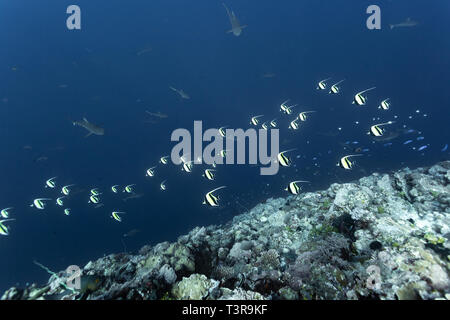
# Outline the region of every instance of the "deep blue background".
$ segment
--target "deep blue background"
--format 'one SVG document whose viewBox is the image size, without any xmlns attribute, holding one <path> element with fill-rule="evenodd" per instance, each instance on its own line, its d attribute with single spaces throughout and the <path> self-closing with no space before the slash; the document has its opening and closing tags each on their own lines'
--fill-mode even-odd
<svg viewBox="0 0 450 320">
<path fill-rule="evenodd" d="M 1 237 L 0 290 L 30 282 L 44 282 L 49 276 L 31 262 L 35 259 L 55 270 L 61 270 L 72 264 L 82 265 L 105 254 L 123 251 L 122 234 L 136 228 L 142 232 L 124 240 L 128 250 L 136 250 L 143 245 L 172 240 L 196 226 L 227 222 L 234 216 L 268 198 L 286 195 L 283 188 L 291 180 L 310 180 L 307 191 L 325 188 L 334 182 L 346 182 L 376 171 L 385 172 L 405 166 L 413 167 L 429 165 L 448 158 L 449 153 L 440 151 L 449 140 L 450 29 L 449 22 L 450 4 L 447 0 L 425 1 L 312 1 L 225 1 L 247 27 L 239 38 L 227 32 L 230 25 L 221 1 L 202 0 L 192 1 L 125 1 L 1 0 L 0 5 L 0 207 L 15 207 L 13 215 L 17 220 L 8 224 L 12 234 Z M 205 181 L 200 165 L 189 175 L 174 166 L 159 167 L 155 178 L 145 178 L 145 170 L 171 151 L 170 133 L 177 128 L 192 129 L 194 120 L 202 120 L 204 129 L 229 125 L 233 128 L 248 128 L 250 116 L 264 114 L 264 121 L 279 117 L 281 149 L 299 148 L 292 154 L 296 166 L 281 169 L 277 176 L 260 177 L 256 166 L 220 167 L 215 182 Z M 388 130 L 416 129 L 425 140 L 404 146 L 403 141 L 416 138 L 418 133 L 400 136 L 387 147 L 374 142 L 365 134 L 371 124 L 391 120 L 398 115 L 397 123 Z M 43 212 L 28 206 L 34 198 L 48 196 L 55 199 L 62 185 L 71 183 L 85 190 L 66 201 L 74 213 L 67 217 L 53 202 Z M 295 110 L 317 110 L 297 133 L 286 129 L 291 118 L 278 112 L 279 104 L 287 98 L 306 107 Z M 342 146 L 347 141 L 359 141 L 359 146 L 371 148 L 350 173 L 334 166 L 340 157 L 353 151 Z M 137 183 L 137 192 L 144 192 L 146 197 L 126 202 L 108 192 L 111 185 Z M 82 31 L 66 30 L 66 7 L 71 4 L 80 5 L 82 13 Z M 201 205 L 203 193 L 220 185 L 228 185 L 220 194 L 222 207 L 213 211 Z M 340 96 L 331 96 L 315 90 L 317 81 L 332 76 L 331 82 L 345 78 Z M 365 26 L 369 4 L 378 4 L 382 11 L 382 31 L 369 31 Z M 85 131 L 69 122 L 84 117 L 105 128 L 105 135 L 84 138 Z M 96 209 L 87 204 L 87 191 L 97 186 L 105 192 L 104 207 Z M 369 106 L 358 108 L 351 104 L 353 93 L 377 85 L 369 95 Z M 388 24 L 403 22 L 408 16 L 420 22 L 418 27 L 389 30 Z M 170 116 L 154 124 L 146 123 L 146 110 L 159 111 Z M 392 99 L 392 110 L 383 112 L 377 109 L 378 102 L 387 97 Z M 181 100 L 168 86 L 184 89 L 191 96 L 191 100 Z M 120 224 L 109 217 L 112 209 L 127 211 Z M 44 189 L 45 180 L 57 175 L 58 190 Z M 159 190 L 159 183 L 167 178 L 168 190 L 164 193 Z M 425 144 L 430 144 L 423 153 L 412 149 Z M 148 47 L 152 51 L 136 54 Z M 37 161 L 43 155 L 49 159 Z"/>
</svg>

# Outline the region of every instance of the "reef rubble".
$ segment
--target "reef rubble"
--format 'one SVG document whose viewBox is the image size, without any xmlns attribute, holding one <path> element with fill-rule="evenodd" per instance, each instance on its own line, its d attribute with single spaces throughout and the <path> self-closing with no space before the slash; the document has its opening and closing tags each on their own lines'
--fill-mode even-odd
<svg viewBox="0 0 450 320">
<path fill-rule="evenodd" d="M 1 299 L 176 299 L 229 299 L 250 300 L 269 299 L 302 300 L 321 299 L 334 300 L 381 299 L 386 300 L 401 299 L 450 299 L 450 160 L 429 167 L 411 170 L 407 168 L 388 174 L 373 174 L 351 183 L 333 184 L 326 190 L 275 199 L 271 198 L 224 225 L 195 228 L 188 234 L 179 237 L 175 243 L 164 242 L 151 246 L 144 246 L 135 254 L 121 253 L 113 254 L 88 262 L 82 269 L 84 283 L 79 290 L 69 290 L 61 284 L 70 276 L 63 271 L 52 275 L 47 283 L 42 285 L 33 284 L 26 288 L 12 287 L 3 294 Z"/>
</svg>

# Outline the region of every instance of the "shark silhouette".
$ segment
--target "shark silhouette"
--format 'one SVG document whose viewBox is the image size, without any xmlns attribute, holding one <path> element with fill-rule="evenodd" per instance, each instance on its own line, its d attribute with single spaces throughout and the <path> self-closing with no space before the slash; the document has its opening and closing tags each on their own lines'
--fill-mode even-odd
<svg viewBox="0 0 450 320">
<path fill-rule="evenodd" d="M 104 135 L 104 128 L 102 128 L 91 123 L 85 118 L 84 117 L 82 121 L 74 121 L 72 122 L 74 126 L 79 126 L 84 128 L 90 132 L 84 137 L 88 137 L 93 134 L 96 135 Z"/>
<path fill-rule="evenodd" d="M 181 89 L 177 89 L 173 87 L 169 86 L 169 88 L 179 94 L 181 98 L 186 99 L 190 99 L 190 97 Z"/>
<path fill-rule="evenodd" d="M 418 25 L 418 22 L 410 19 L 412 18 L 407 18 L 406 21 L 403 22 L 398 24 L 390 24 L 390 28 L 391 30 L 397 27 L 413 27 Z"/>
<path fill-rule="evenodd" d="M 234 12 L 229 10 L 225 4 L 223 2 L 223 5 L 225 8 L 231 24 L 232 28 L 231 30 L 227 31 L 227 33 L 231 33 L 232 32 L 235 36 L 239 36 L 242 32 L 242 29 L 246 27 L 247 27 L 247 25 L 243 25 L 241 26 L 239 21 L 236 16 Z"/>
</svg>

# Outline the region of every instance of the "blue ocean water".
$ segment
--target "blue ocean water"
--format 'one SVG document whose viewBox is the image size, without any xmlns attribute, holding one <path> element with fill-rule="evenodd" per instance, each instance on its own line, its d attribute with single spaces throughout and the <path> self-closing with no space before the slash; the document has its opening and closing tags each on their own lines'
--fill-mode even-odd
<svg viewBox="0 0 450 320">
<path fill-rule="evenodd" d="M 305 192 L 326 188 L 332 183 L 347 182 L 375 172 L 388 172 L 404 167 L 426 166 L 450 157 L 445 145 L 449 143 L 450 26 L 448 1 L 339 1 L 226 1 L 226 5 L 235 12 L 241 23 L 248 25 L 239 37 L 226 32 L 231 27 L 221 1 L 111 1 L 20 0 L 0 2 L 0 149 L 1 167 L 0 208 L 13 207 L 8 236 L 1 236 L 0 290 L 30 282 L 45 282 L 49 275 L 32 263 L 34 259 L 57 271 L 73 264 L 83 266 L 91 259 L 124 250 L 135 251 L 144 245 L 173 240 L 197 226 L 223 223 L 270 197 L 286 196 L 285 186 L 292 180 L 309 180 Z M 247 129 L 252 116 L 262 114 L 267 121 L 278 118 L 281 150 L 298 148 L 290 154 L 294 164 L 273 176 L 259 176 L 259 166 L 218 166 L 216 182 L 201 177 L 203 166 L 195 166 L 191 174 L 183 172 L 179 166 L 157 164 L 160 157 L 169 154 L 175 143 L 170 141 L 171 132 L 178 128 L 193 129 L 193 120 L 202 120 L 204 129 L 225 126 Z M 299 104 L 293 111 L 315 110 L 298 131 L 287 130 L 289 123 L 294 117 L 279 113 L 279 104 L 287 99 Z M 74 183 L 79 193 L 71 195 L 66 202 L 73 212 L 68 216 L 54 203 L 61 186 Z M 66 9 L 71 3 L 81 7 L 82 30 L 67 30 Z M 391 120 L 397 122 L 385 128 L 392 140 L 376 141 L 366 134 L 371 125 Z M 366 8 L 373 3 L 381 7 L 382 30 L 368 30 Z M 220 185 L 228 186 L 220 194 L 221 207 L 212 209 L 202 205 L 203 194 Z M 85 137 L 87 131 L 70 123 L 84 117 L 105 129 L 105 135 Z M 124 194 L 114 195 L 109 188 L 113 185 L 136 184 L 136 192 L 144 196 L 123 202 Z M 345 79 L 337 96 L 315 89 L 318 81 L 332 76 L 329 84 Z M 355 159 L 355 168 L 349 172 L 335 166 L 339 158 L 357 152 L 365 155 Z M 373 86 L 377 88 L 368 94 L 368 105 L 363 107 L 352 105 L 353 94 Z M 88 204 L 89 189 L 101 188 L 103 208 Z M 44 211 L 28 207 L 39 196 L 53 198 Z M 402 22 L 409 17 L 418 22 L 418 26 L 390 29 L 388 25 Z M 44 189 L 46 179 L 58 176 L 56 190 Z M 390 98 L 393 106 L 387 111 L 376 108 L 384 98 Z M 120 223 L 110 217 L 112 210 L 127 211 Z M 169 86 L 185 90 L 191 99 L 181 99 Z M 158 165 L 155 178 L 145 177 L 146 168 Z M 149 117 L 146 111 L 166 113 L 165 119 Z M 168 190 L 159 191 L 159 183 L 167 179 Z M 122 236 L 134 228 L 140 231 L 131 237 Z"/>
</svg>

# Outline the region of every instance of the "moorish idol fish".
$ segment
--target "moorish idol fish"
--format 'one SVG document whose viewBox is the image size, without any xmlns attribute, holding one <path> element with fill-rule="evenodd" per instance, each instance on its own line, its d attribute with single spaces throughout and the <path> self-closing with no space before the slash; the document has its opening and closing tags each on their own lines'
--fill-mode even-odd
<svg viewBox="0 0 450 320">
<path fill-rule="evenodd" d="M 45 207 L 45 202 L 43 201 L 49 201 L 53 199 L 47 198 L 39 198 L 32 201 L 34 202 L 29 206 L 32 207 L 36 207 L 38 209 L 43 210 Z"/>
<path fill-rule="evenodd" d="M 344 79 L 332 85 L 330 88 L 329 94 L 338 94 L 340 92 L 340 88 L 339 84 L 343 82 L 344 81 L 346 80 Z"/>
<path fill-rule="evenodd" d="M 331 79 L 331 77 L 320 81 L 319 82 L 316 88 L 318 90 L 324 90 L 328 87 L 327 86 L 326 82 Z"/>
<path fill-rule="evenodd" d="M 54 179 L 58 178 L 57 177 L 53 177 L 51 178 L 46 181 L 46 186 L 44 187 L 48 188 L 46 187 L 51 188 L 55 188 L 56 184 L 54 181 Z"/>
<path fill-rule="evenodd" d="M 382 136 L 384 132 L 384 129 L 379 127 L 394 123 L 393 121 L 389 121 L 389 122 L 372 125 L 370 128 L 370 131 L 367 133 L 373 136 L 378 137 Z"/>
<path fill-rule="evenodd" d="M 337 165 L 344 169 L 348 170 L 352 169 L 353 165 L 353 162 L 352 162 L 347 158 L 357 156 L 363 156 L 360 154 L 357 155 L 348 155 L 341 158 Z"/>
<path fill-rule="evenodd" d="M 256 126 L 260 123 L 259 122 L 258 118 L 262 117 L 264 115 L 258 115 L 253 117 L 252 116 L 250 124 L 254 124 L 252 125 Z"/>
<path fill-rule="evenodd" d="M 363 96 L 363 94 L 376 88 L 377 87 L 373 87 L 368 89 L 367 89 L 363 91 L 357 93 L 354 97 L 354 101 L 351 103 L 361 106 L 366 104 L 367 98 L 368 97 Z"/>
<path fill-rule="evenodd" d="M 215 178 L 215 174 L 213 172 L 217 171 L 216 170 L 210 169 L 205 169 L 203 176 L 209 180 L 214 180 Z"/>
<path fill-rule="evenodd" d="M 214 195 L 213 193 L 218 190 L 224 188 L 226 188 L 226 186 L 222 186 L 212 190 L 207 193 L 206 194 L 204 198 L 203 204 L 207 204 L 213 207 L 219 206 L 218 200 L 219 202 L 219 197 Z"/>
<path fill-rule="evenodd" d="M 317 111 L 303 111 L 305 112 L 301 112 L 298 117 L 301 121 L 306 121 L 307 117 L 308 112 L 309 113 L 313 113 Z"/>
<path fill-rule="evenodd" d="M 380 109 L 387 110 L 389 109 L 391 104 L 390 104 L 389 100 L 391 99 L 389 98 L 386 99 L 381 102 L 379 107 L 378 108 Z"/>
<path fill-rule="evenodd" d="M 290 166 L 291 162 L 290 158 L 285 155 L 284 153 L 286 153 L 297 149 L 288 149 L 290 150 L 283 151 L 279 153 L 278 153 L 277 157 L 278 161 L 282 166 L 286 167 Z"/>
<path fill-rule="evenodd" d="M 284 189 L 294 195 L 298 195 L 301 188 L 302 187 L 298 186 L 298 183 L 307 183 L 310 181 L 302 181 L 298 180 L 300 181 L 294 181 L 289 183 L 289 185 Z"/>
</svg>

